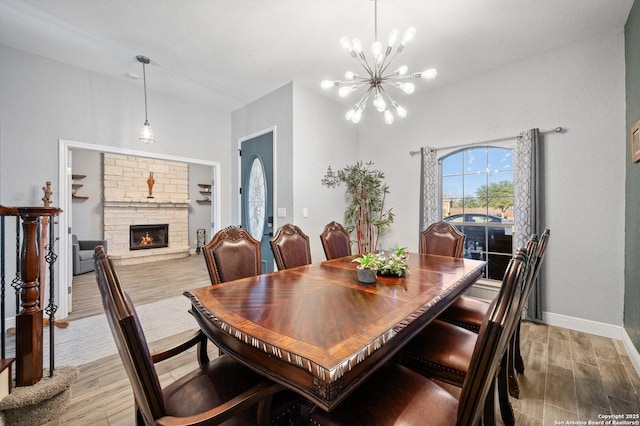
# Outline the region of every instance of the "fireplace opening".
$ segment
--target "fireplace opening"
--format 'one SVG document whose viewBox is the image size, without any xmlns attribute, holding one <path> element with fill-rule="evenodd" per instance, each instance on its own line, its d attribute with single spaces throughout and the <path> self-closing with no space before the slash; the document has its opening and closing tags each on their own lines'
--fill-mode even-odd
<svg viewBox="0 0 640 426">
<path fill-rule="evenodd" d="M 168 233 L 168 224 L 155 224 L 153 225 L 130 225 L 130 250 L 151 249 L 155 248 L 168 247 L 169 240 Z"/>
</svg>

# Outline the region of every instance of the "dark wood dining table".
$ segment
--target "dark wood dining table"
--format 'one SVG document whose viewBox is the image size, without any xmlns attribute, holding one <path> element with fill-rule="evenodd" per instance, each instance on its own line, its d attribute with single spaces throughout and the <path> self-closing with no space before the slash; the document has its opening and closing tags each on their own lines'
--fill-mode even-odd
<svg viewBox="0 0 640 426">
<path fill-rule="evenodd" d="M 204 333 L 224 352 L 261 374 L 297 392 L 308 400 L 329 412 L 379 367 L 394 356 L 412 338 L 482 275 L 485 263 L 481 261 L 411 253 L 408 258 L 408 273 L 406 277 L 378 277 L 376 284 L 363 284 L 358 282 L 352 256 L 190 290 L 184 293 L 191 301 L 193 314 Z"/>
</svg>

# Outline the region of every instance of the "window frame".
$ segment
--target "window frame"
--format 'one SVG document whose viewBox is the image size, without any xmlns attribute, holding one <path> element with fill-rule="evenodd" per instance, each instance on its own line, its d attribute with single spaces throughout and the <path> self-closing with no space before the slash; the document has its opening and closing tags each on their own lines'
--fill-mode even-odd
<svg viewBox="0 0 640 426">
<path fill-rule="evenodd" d="M 443 191 L 443 159 L 451 155 L 471 149 L 480 148 L 487 148 L 510 149 L 514 158 L 513 170 L 515 173 L 515 161 L 516 139 L 497 143 L 479 143 L 447 149 L 439 149 L 437 158 L 438 170 L 438 216 L 439 220 L 443 220 L 443 204 L 444 200 Z M 502 280 L 493 279 L 481 277 L 474 285 L 480 288 L 484 288 L 494 290 L 501 286 Z M 491 226 L 491 222 L 486 222 L 483 227 Z M 515 224 L 511 224 L 512 236 L 514 230 Z M 514 249 L 513 246 L 516 241 L 512 240 L 512 254 Z M 516 177 L 514 172 L 514 179 L 512 183 L 516 184 L 515 179 Z M 460 224 L 465 224 L 464 219 Z M 465 214 L 464 209 L 462 214 Z M 501 223 L 501 226 L 505 224 Z"/>
</svg>

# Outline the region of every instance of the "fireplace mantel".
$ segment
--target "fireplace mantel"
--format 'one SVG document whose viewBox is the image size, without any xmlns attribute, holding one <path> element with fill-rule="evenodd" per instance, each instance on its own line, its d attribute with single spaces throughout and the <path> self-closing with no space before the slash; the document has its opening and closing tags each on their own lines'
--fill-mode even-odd
<svg viewBox="0 0 640 426">
<path fill-rule="evenodd" d="M 104 201 L 104 207 L 121 208 L 188 208 L 190 204 L 190 200 L 179 201 L 163 200 L 146 199 L 142 200 L 114 201 Z"/>
</svg>

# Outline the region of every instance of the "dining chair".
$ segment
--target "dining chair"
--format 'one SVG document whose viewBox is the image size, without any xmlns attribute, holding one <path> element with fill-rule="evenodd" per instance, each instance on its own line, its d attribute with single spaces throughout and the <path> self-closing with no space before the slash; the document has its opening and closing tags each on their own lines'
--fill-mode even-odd
<svg viewBox="0 0 640 426">
<path fill-rule="evenodd" d="M 469 367 L 473 349 L 478 339 L 478 335 L 470 330 L 439 320 L 434 320 L 403 349 L 399 358 L 402 364 L 428 377 L 443 381 L 456 386 L 462 386 Z M 516 327 L 520 320 L 526 288 L 532 273 L 533 256 L 529 256 L 526 249 L 522 247 L 510 262 L 510 266 L 515 259 L 522 259 L 521 265 L 516 278 L 516 284 L 519 290 L 514 293 L 514 299 L 508 301 L 509 308 L 513 313 L 506 332 L 510 340 L 504 352 L 498 379 L 498 392 L 501 416 L 505 425 L 513 425 L 515 420 L 508 396 L 510 392 L 510 372 L 512 365 L 509 360 L 513 353 L 512 349 Z M 512 278 L 508 267 L 503 280 L 502 286 L 508 285 L 506 281 Z"/>
<path fill-rule="evenodd" d="M 133 303 L 127 293 L 123 290 L 113 264 L 101 245 L 95 248 L 94 260 L 97 282 L 108 322 L 134 394 L 137 425 L 170 425 L 217 424 L 226 421 L 231 425 L 265 424 L 269 421 L 272 396 L 284 388 L 268 380 L 242 365 L 226 354 L 209 361 L 206 348 L 207 339 L 201 331 L 196 332 L 185 342 L 171 349 L 157 353 L 151 353 Z M 162 388 L 156 369 L 156 363 L 169 359 L 196 345 L 199 367 Z"/>
<path fill-rule="evenodd" d="M 493 392 L 495 379 L 507 341 L 508 326 L 513 316 L 509 301 L 521 290 L 516 281 L 524 259 L 513 258 L 507 269 L 508 278 L 495 299 L 483 322 L 472 351 L 472 356 L 458 397 L 426 377 L 396 363 L 388 363 L 370 377 L 335 409 L 329 413 L 316 407 L 312 409 L 309 418 L 309 424 L 318 425 L 365 425 L 373 424 L 380 426 L 405 424 L 454 425 L 467 426 L 480 424 L 481 420 L 491 423 L 493 413 L 487 408 L 493 405 Z"/>
<path fill-rule="evenodd" d="M 490 302 L 472 297 L 462 296 L 457 299 L 444 311 L 437 318 L 443 321 L 448 322 L 477 333 L 478 332 L 482 321 L 488 309 Z M 538 235 L 532 234 L 528 240 L 526 248 L 528 255 L 534 254 L 538 241 Z M 534 259 L 534 257 L 530 257 L 530 261 Z"/>
<path fill-rule="evenodd" d="M 475 332 L 478 331 L 482 318 L 489 306 L 489 302 L 469 297 L 462 296 L 446 309 L 437 319 L 448 322 Z M 532 254 L 530 261 L 530 272 L 524 285 L 523 296 L 521 303 L 521 310 L 523 310 L 537 279 L 542 262 L 550 236 L 550 230 L 546 229 L 538 241 L 537 235 L 533 234 L 527 244 L 527 252 Z M 512 365 L 508 367 L 509 375 L 509 394 L 515 398 L 519 398 L 519 387 L 514 370 L 520 374 L 524 374 L 524 362 L 522 358 L 520 344 L 520 335 L 521 321 L 519 319 L 511 346 L 512 355 L 508 359 Z"/>
<path fill-rule="evenodd" d="M 420 235 L 420 253 L 431 254 L 460 258 L 462 257 L 464 247 L 465 235 L 458 231 L 454 226 L 447 222 L 439 221 L 428 226 Z"/>
<path fill-rule="evenodd" d="M 239 227 L 233 226 L 229 226 L 217 232 L 212 239 L 203 249 L 203 253 L 212 284 L 218 284 L 224 282 L 252 276 L 260 275 L 262 270 L 261 263 L 261 259 L 260 242 L 254 239 L 248 231 Z"/>
<path fill-rule="evenodd" d="M 352 255 L 351 247 L 351 243 L 349 234 L 343 226 L 337 222 L 333 221 L 326 225 L 320 237 L 327 260 L 348 256 Z"/>
<path fill-rule="evenodd" d="M 298 227 L 292 224 L 286 224 L 278 229 L 274 237 L 270 242 L 271 247 L 278 270 L 282 270 L 312 263 L 310 251 L 309 237 Z"/>
</svg>

